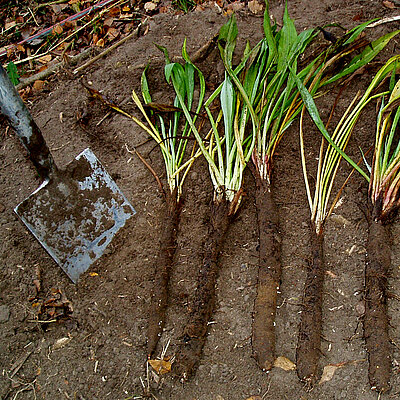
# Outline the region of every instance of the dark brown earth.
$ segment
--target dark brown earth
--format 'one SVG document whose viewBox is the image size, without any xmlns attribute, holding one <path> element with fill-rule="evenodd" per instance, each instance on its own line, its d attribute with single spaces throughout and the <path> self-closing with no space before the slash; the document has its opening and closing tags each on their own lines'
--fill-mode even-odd
<svg viewBox="0 0 400 400">
<path fill-rule="evenodd" d="M 159 246 L 162 201 L 152 174 L 125 148 L 144 142 L 147 135 L 122 115 L 115 115 L 96 125 L 108 111 L 98 103 L 89 100 L 77 77 L 66 70 L 47 83 L 43 92 L 28 105 L 51 150 L 57 165 L 64 166 L 89 145 L 138 212 L 117 236 L 102 258 L 74 285 L 22 225 L 13 212 L 13 208 L 41 184 L 34 169 L 14 134 L 1 125 L 0 182 L 2 196 L 0 200 L 0 368 L 0 394 L 3 398 L 36 399 L 134 399 L 143 396 L 142 380 L 147 385 L 145 361 L 147 357 L 146 339 L 156 258 Z M 251 350 L 252 316 L 258 269 L 258 239 L 253 178 L 248 170 L 245 176 L 246 195 L 238 217 L 231 226 L 221 253 L 216 305 L 199 366 L 193 378 L 183 384 L 166 374 L 159 381 L 149 370 L 148 383 L 158 399 L 241 400 L 257 395 L 267 399 L 306 399 L 310 400 L 353 399 L 377 399 L 368 382 L 368 365 L 361 321 L 364 312 L 363 293 L 366 244 L 368 225 L 357 203 L 365 203 L 367 186 L 361 178 L 353 177 L 343 192 L 339 205 L 325 226 L 324 251 L 326 270 L 324 292 L 322 341 L 319 368 L 332 364 L 341 365 L 331 379 L 307 392 L 294 371 L 275 368 L 268 374 L 259 369 Z M 139 92 L 142 67 L 150 61 L 149 82 L 155 102 L 171 103 L 172 95 L 163 78 L 163 55 L 154 47 L 153 41 L 166 47 L 178 61 L 184 37 L 188 37 L 188 50 L 191 55 L 215 35 L 227 18 L 215 7 L 183 16 L 160 15 L 150 20 L 150 30 L 146 35 L 128 42 L 84 71 L 84 80 L 130 111 L 135 112 L 130 96 L 132 88 Z M 304 284 L 310 251 L 309 214 L 299 158 L 298 126 L 295 122 L 281 142 L 275 164 L 275 190 L 282 235 L 282 275 L 276 320 L 277 354 L 294 361 Z M 165 328 L 157 356 L 170 340 L 165 357 L 175 356 L 189 315 L 209 220 L 212 189 L 206 165 L 200 159 L 189 174 L 177 240 L 178 246 L 170 283 L 169 304 Z M 289 10 L 298 30 L 333 22 L 349 28 L 375 17 L 396 16 L 400 10 L 387 8 L 379 1 L 327 1 L 288 1 Z M 397 399 L 400 393 L 400 306 L 398 300 L 400 293 L 400 225 L 397 219 L 390 228 L 393 239 L 389 284 L 390 348 L 393 359 L 391 367 L 391 391 L 380 399 Z M 74 309 L 69 318 L 43 326 L 38 321 L 37 305 L 61 293 Z M 348 149 L 355 159 L 359 158 L 359 145 L 365 150 L 373 143 L 375 108 L 372 104 L 360 120 Z M 247 8 L 237 13 L 241 49 L 247 39 L 254 45 L 262 36 L 262 15 L 253 15 Z M 199 66 L 205 74 L 210 91 L 222 78 L 224 68 L 215 49 Z M 355 80 L 337 105 L 336 119 L 342 114 L 358 89 L 366 89 L 377 64 Z M 305 139 L 309 145 L 306 156 L 313 161 L 318 154 L 320 137 L 309 122 Z M 336 95 L 332 91 L 317 100 L 322 117 L 326 119 Z M 366 30 L 371 39 L 398 28 L 398 21 Z M 394 39 L 378 58 L 383 62 L 398 51 L 398 39 Z M 147 159 L 159 174 L 163 171 L 161 155 L 153 150 Z M 282 19 L 284 2 L 271 1 L 270 11 L 278 20 Z M 350 169 L 343 163 L 338 175 L 338 184 L 344 181 Z M 87 125 L 77 124 L 77 115 L 85 113 Z M 139 149 L 146 156 L 154 146 L 149 143 Z"/>
</svg>

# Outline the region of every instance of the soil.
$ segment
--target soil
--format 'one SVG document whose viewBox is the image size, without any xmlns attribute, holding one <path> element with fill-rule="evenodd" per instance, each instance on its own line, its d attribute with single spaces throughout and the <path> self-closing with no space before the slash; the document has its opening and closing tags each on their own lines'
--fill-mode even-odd
<svg viewBox="0 0 400 400">
<path fill-rule="evenodd" d="M 91 148 L 137 211 L 109 245 L 104 254 L 74 285 L 17 218 L 12 209 L 39 186 L 40 180 L 15 135 L 1 124 L 0 209 L 0 277 L 0 397 L 10 399 L 131 399 L 144 397 L 142 382 L 149 385 L 157 399 L 244 400 L 254 395 L 267 399 L 376 399 L 378 393 L 371 391 L 368 379 L 368 365 L 361 321 L 364 311 L 363 295 L 365 254 L 368 224 L 359 205 L 366 204 L 366 183 L 356 175 L 343 192 L 339 204 L 325 226 L 324 249 L 326 272 L 325 278 L 320 368 L 330 364 L 340 365 L 333 377 L 308 392 L 294 372 L 275 367 L 269 374 L 262 371 L 251 355 L 252 316 L 258 268 L 258 238 L 254 199 L 255 184 L 249 170 L 245 176 L 246 196 L 238 216 L 230 227 L 221 255 L 215 310 L 199 366 L 193 378 L 183 384 L 166 373 L 160 380 L 150 371 L 146 376 L 146 338 L 155 265 L 162 222 L 159 215 L 163 202 L 152 175 L 139 159 L 126 150 L 147 140 L 146 134 L 121 115 L 113 115 L 97 125 L 108 111 L 99 103 L 91 101 L 76 76 L 65 70 L 47 83 L 44 89 L 28 106 L 43 133 L 58 167 L 65 166 L 86 147 Z M 163 14 L 150 19 L 150 29 L 146 35 L 129 41 L 84 71 L 83 80 L 128 110 L 135 111 L 129 99 L 132 88 L 139 92 L 142 67 L 150 61 L 149 82 L 155 102 L 171 103 L 171 93 L 163 78 L 163 56 L 152 43 L 163 44 L 178 61 L 184 37 L 188 37 L 188 51 L 191 55 L 215 35 L 227 18 L 214 7 L 178 16 Z M 275 190 L 282 236 L 282 279 L 276 319 L 277 354 L 294 361 L 295 357 L 302 299 L 310 252 L 309 213 L 299 157 L 298 124 L 293 123 L 282 141 L 275 162 Z M 198 160 L 188 176 L 177 241 L 176 264 L 171 276 L 167 319 L 161 341 L 167 358 L 175 354 L 189 316 L 209 220 L 212 188 L 205 162 Z M 380 1 L 329 1 L 288 1 L 289 12 L 299 30 L 336 21 L 347 29 L 373 18 L 396 15 L 399 11 L 384 6 Z M 391 391 L 380 399 L 398 398 L 400 391 L 400 351 L 397 343 L 400 333 L 400 269 L 400 224 L 396 221 L 390 228 L 393 240 L 389 284 L 390 299 L 388 306 L 392 357 Z M 359 145 L 366 151 L 373 141 L 376 111 L 372 104 L 357 126 L 348 150 L 355 159 L 359 159 Z M 254 15 L 245 7 L 237 13 L 240 47 L 248 40 L 254 45 L 262 36 L 262 15 Z M 224 68 L 215 49 L 200 64 L 210 90 L 222 79 Z M 336 111 L 336 118 L 342 114 L 358 89 L 365 89 L 374 71 L 373 67 L 357 78 L 341 98 Z M 320 137 L 311 123 L 306 123 L 307 157 L 313 162 L 318 155 Z M 163 170 L 161 157 L 151 142 L 139 148 L 160 176 Z M 335 96 L 334 90 L 317 100 L 323 118 L 327 118 Z M 368 29 L 368 37 L 375 38 L 399 27 L 395 22 Z M 383 62 L 398 51 L 398 39 L 394 39 L 378 57 Z M 284 1 L 270 1 L 270 13 L 282 20 Z M 343 162 L 338 177 L 338 185 L 348 175 L 349 169 Z M 59 315 L 50 309 L 57 301 L 69 311 Z M 58 322 L 39 323 L 39 319 L 56 314 Z M 85 115 L 85 119 L 77 124 L 77 115 Z M 340 28 L 331 28 L 338 35 Z"/>
</svg>

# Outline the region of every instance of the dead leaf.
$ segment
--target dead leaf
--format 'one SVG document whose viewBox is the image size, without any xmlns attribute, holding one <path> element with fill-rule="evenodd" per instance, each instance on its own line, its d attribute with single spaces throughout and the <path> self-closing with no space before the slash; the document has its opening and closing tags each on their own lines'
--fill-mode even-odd
<svg viewBox="0 0 400 400">
<path fill-rule="evenodd" d="M 113 17 L 109 17 L 105 19 L 103 23 L 103 26 L 106 26 L 111 27 L 112 23 L 113 25 L 114 19 Z"/>
<path fill-rule="evenodd" d="M 115 17 L 119 16 L 120 12 L 120 11 L 119 7 L 115 7 L 111 8 L 107 15 L 109 16 L 113 16 Z"/>
<path fill-rule="evenodd" d="M 33 31 L 34 30 L 30 27 L 27 26 L 23 28 L 22 27 L 20 31 L 22 39 L 24 40 L 28 38 L 28 37 L 32 35 Z"/>
<path fill-rule="evenodd" d="M 350 365 L 355 365 L 358 363 L 366 361 L 366 359 L 361 359 L 357 360 L 353 360 L 339 363 L 335 364 L 329 364 L 324 367 L 323 372 L 323 373 L 319 382 L 319 384 L 329 381 L 332 379 L 337 369 Z"/>
<path fill-rule="evenodd" d="M 151 2 L 147 2 L 146 4 L 145 2 L 144 9 L 147 11 L 154 11 L 156 9 L 157 5 L 155 3 Z"/>
<path fill-rule="evenodd" d="M 45 82 L 42 80 L 36 80 L 33 85 L 33 87 L 35 91 L 39 91 L 43 90 Z"/>
<path fill-rule="evenodd" d="M 322 376 L 319 382 L 319 384 L 321 384 L 325 382 L 330 381 L 333 377 L 337 369 L 342 367 L 344 365 L 336 364 L 329 364 L 324 367 Z"/>
<path fill-rule="evenodd" d="M 63 27 L 59 24 L 57 24 L 53 29 L 53 33 L 60 35 L 63 33 Z"/>
<path fill-rule="evenodd" d="M 64 9 L 69 6 L 65 4 L 53 4 L 51 5 L 50 6 L 55 14 L 57 15 L 58 14 Z"/>
<path fill-rule="evenodd" d="M 250 11 L 254 14 L 258 14 L 262 12 L 264 8 L 264 6 L 257 1 L 259 0 L 252 0 L 248 2 L 248 6 Z"/>
<path fill-rule="evenodd" d="M 274 367 L 280 368 L 286 371 L 296 370 L 296 366 L 297 365 L 287 358 L 283 356 L 278 356 L 274 362 Z"/>
<path fill-rule="evenodd" d="M 99 36 L 97 34 L 93 34 L 92 41 L 95 46 L 97 42 L 99 40 Z"/>
<path fill-rule="evenodd" d="M 236 1 L 227 5 L 227 10 L 231 10 L 235 12 L 236 12 L 244 8 L 244 3 L 240 1 Z"/>
<path fill-rule="evenodd" d="M 46 64 L 52 60 L 52 56 L 49 54 L 43 56 L 39 58 L 38 57 L 38 61 L 43 64 Z"/>
<path fill-rule="evenodd" d="M 159 375 L 162 375 L 171 372 L 171 364 L 169 361 L 161 360 L 148 360 L 149 363 L 155 372 Z"/>
<path fill-rule="evenodd" d="M 381 3 L 387 8 L 392 9 L 396 8 L 396 7 L 394 3 L 390 1 L 385 0 Z"/>
<path fill-rule="evenodd" d="M 120 34 L 120 31 L 118 29 L 114 28 L 110 27 L 112 28 L 109 28 L 107 33 L 106 36 L 110 39 L 108 40 L 113 40 L 117 38 Z"/>
<path fill-rule="evenodd" d="M 16 26 L 16 21 L 9 21 L 7 22 L 6 22 L 4 26 L 5 30 L 8 30 Z"/>
<path fill-rule="evenodd" d="M 339 277 L 336 275 L 336 274 L 329 270 L 326 270 L 326 274 L 332 278 L 335 279 Z"/>
<path fill-rule="evenodd" d="M 72 340 L 68 337 L 64 337 L 59 339 L 53 344 L 52 349 L 53 351 L 59 349 L 63 347 Z"/>
<path fill-rule="evenodd" d="M 90 272 L 89 275 L 92 277 L 100 275 L 99 274 L 95 272 Z"/>
<path fill-rule="evenodd" d="M 100 39 L 96 42 L 96 46 L 100 47 L 104 47 L 105 45 L 104 39 L 102 38 Z"/>
</svg>

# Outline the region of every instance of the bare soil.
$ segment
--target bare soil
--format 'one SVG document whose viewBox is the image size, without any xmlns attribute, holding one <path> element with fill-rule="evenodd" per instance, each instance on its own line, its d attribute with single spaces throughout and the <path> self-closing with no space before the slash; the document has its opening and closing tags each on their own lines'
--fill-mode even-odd
<svg viewBox="0 0 400 400">
<path fill-rule="evenodd" d="M 40 180 L 15 135 L 2 122 L 0 162 L 0 277 L 0 396 L 4 399 L 132 399 L 144 396 L 141 380 L 146 384 L 146 340 L 156 255 L 159 250 L 162 200 L 153 177 L 137 157 L 128 152 L 126 148 L 144 142 L 147 135 L 122 115 L 114 115 L 97 125 L 107 111 L 102 105 L 89 99 L 77 76 L 66 70 L 54 77 L 28 107 L 43 133 L 58 166 L 65 166 L 86 147 L 90 146 L 138 212 L 117 235 L 102 258 L 74 285 L 17 218 L 12 209 L 39 186 Z M 255 185 L 249 170 L 245 175 L 246 196 L 239 214 L 230 228 L 221 255 L 215 310 L 199 366 L 193 378 L 183 384 L 166 374 L 158 384 L 150 370 L 148 383 L 157 399 L 244 400 L 254 395 L 267 399 L 359 399 L 368 400 L 378 398 L 368 383 L 368 365 L 361 320 L 364 313 L 363 293 L 365 254 L 368 224 L 359 205 L 366 204 L 366 182 L 355 176 L 342 194 L 340 203 L 326 225 L 324 243 L 326 274 L 325 278 L 320 369 L 329 364 L 341 364 L 331 379 L 308 392 L 294 372 L 276 368 L 266 375 L 251 356 L 252 312 L 256 291 L 259 243 L 254 200 Z M 178 61 L 184 37 L 188 37 L 188 50 L 191 55 L 216 34 L 227 18 L 216 7 L 183 15 L 162 14 L 151 19 L 149 33 L 129 41 L 84 71 L 84 80 L 130 111 L 135 112 L 129 99 L 132 88 L 139 92 L 142 68 L 150 61 L 149 82 L 156 102 L 169 103 L 172 97 L 163 77 L 163 56 L 154 46 L 154 42 L 167 47 Z M 277 354 L 294 361 L 302 300 L 310 253 L 309 214 L 299 158 L 298 126 L 295 122 L 281 143 L 275 165 L 275 193 L 281 227 L 283 272 L 276 320 Z M 178 248 L 170 283 L 168 312 L 161 345 L 171 341 L 165 355 L 174 356 L 189 316 L 209 220 L 212 189 L 206 165 L 200 159 L 189 174 L 177 238 Z M 399 10 L 385 7 L 379 0 L 288 1 L 289 10 L 298 30 L 333 22 L 349 28 L 372 18 L 397 15 Z M 400 353 L 398 345 L 400 334 L 400 269 L 400 225 L 397 220 L 390 229 L 393 240 L 389 284 L 390 347 L 393 352 L 391 390 L 382 399 L 398 398 L 400 393 Z M 354 158 L 359 158 L 358 145 L 365 150 L 372 144 L 375 124 L 375 110 L 372 104 L 357 126 L 349 151 Z M 262 36 L 262 14 L 254 15 L 246 8 L 237 13 L 241 48 L 248 39 L 253 46 Z M 200 65 L 210 90 L 222 79 L 224 68 L 215 49 Z M 359 76 L 341 99 L 335 116 L 341 115 L 358 89 L 366 88 L 374 72 L 373 68 Z M 139 148 L 160 175 L 163 171 L 161 155 L 149 143 Z M 308 122 L 306 138 L 311 159 L 317 157 L 320 138 L 312 124 Z M 322 117 L 326 118 L 335 97 L 334 91 L 317 100 Z M 367 30 L 368 37 L 374 38 L 398 28 L 398 21 Z M 58 301 L 66 310 L 59 322 L 42 324 L 37 319 L 60 315 L 50 308 Z M 398 39 L 394 39 L 378 58 L 383 62 L 398 51 Z M 270 11 L 278 20 L 282 19 L 284 2 L 271 0 Z M 337 183 L 347 176 L 350 168 L 342 164 Z M 85 115 L 85 124 L 77 123 L 77 115 Z"/>
</svg>

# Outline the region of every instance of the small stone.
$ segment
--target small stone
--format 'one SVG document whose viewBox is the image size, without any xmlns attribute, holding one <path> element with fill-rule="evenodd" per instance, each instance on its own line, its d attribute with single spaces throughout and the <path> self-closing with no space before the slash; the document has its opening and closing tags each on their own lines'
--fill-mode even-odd
<svg viewBox="0 0 400 400">
<path fill-rule="evenodd" d="M 9 308 L 5 305 L 1 305 L 0 308 L 0 323 L 4 323 L 8 321 L 10 317 L 10 312 Z"/>
<path fill-rule="evenodd" d="M 364 315 L 365 311 L 365 306 L 364 302 L 362 302 L 358 303 L 355 307 L 355 309 L 358 315 Z"/>
<path fill-rule="evenodd" d="M 195 179 L 196 181 L 198 177 L 198 173 L 195 171 L 193 171 L 190 175 L 191 179 L 195 181 Z"/>
</svg>

